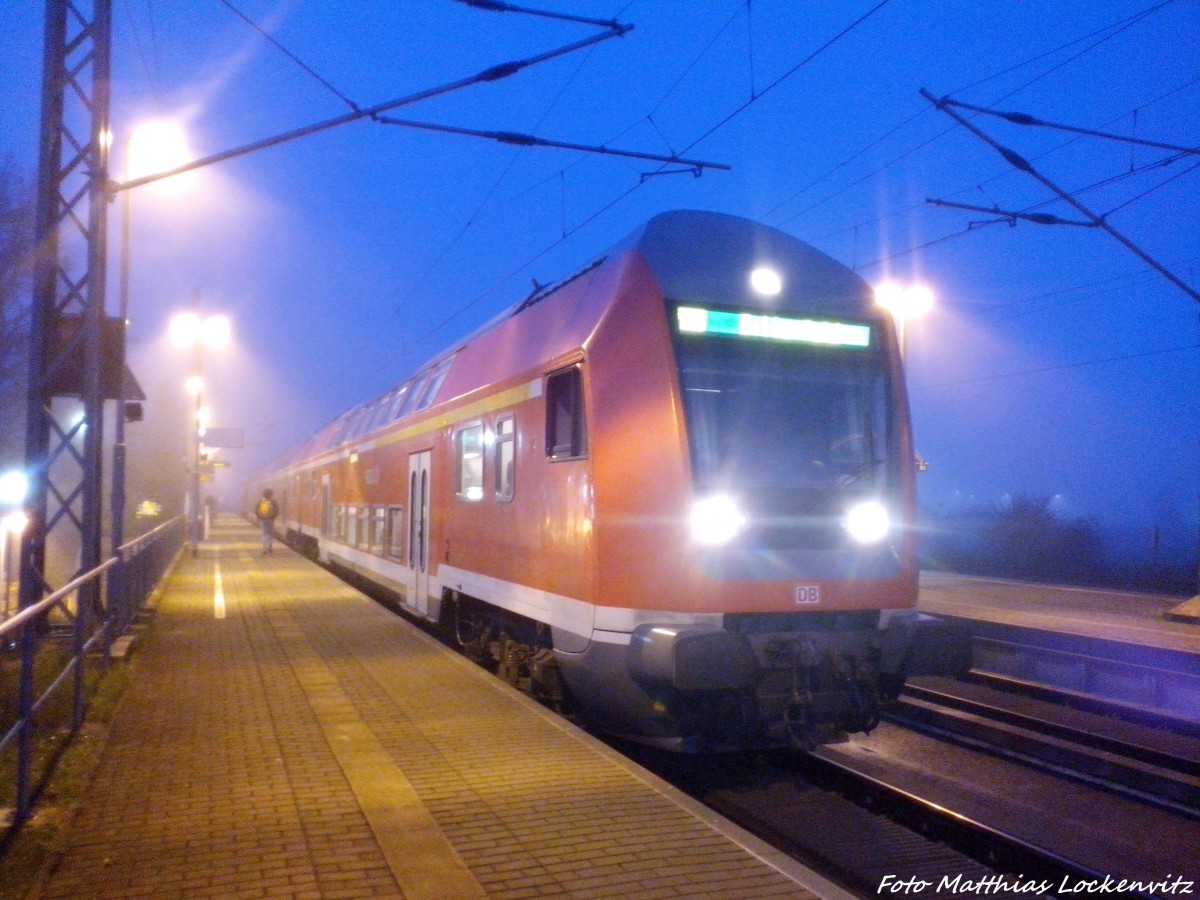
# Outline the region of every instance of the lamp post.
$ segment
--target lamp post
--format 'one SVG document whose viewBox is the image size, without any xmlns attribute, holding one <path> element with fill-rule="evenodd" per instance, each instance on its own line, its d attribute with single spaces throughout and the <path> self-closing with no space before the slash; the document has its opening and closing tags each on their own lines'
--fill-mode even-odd
<svg viewBox="0 0 1200 900">
<path fill-rule="evenodd" d="M 193 414 L 190 429 L 189 452 L 191 457 L 189 490 L 185 496 L 185 514 L 188 518 L 192 557 L 197 556 L 202 527 L 200 488 L 204 432 L 207 426 L 207 414 L 203 402 L 203 355 L 205 349 L 221 351 L 230 341 L 230 323 L 226 317 L 217 315 L 202 317 L 195 312 L 177 314 L 171 321 L 169 335 L 172 343 L 182 349 L 192 349 L 191 373 L 187 381 L 187 391 L 194 397 Z"/>
<path fill-rule="evenodd" d="M 174 169 L 191 159 L 181 127 L 174 122 L 159 120 L 143 123 L 132 130 L 125 141 L 125 179 L 128 180 Z M 124 542 L 124 527 L 126 503 L 126 442 L 125 438 L 126 400 L 124 377 L 124 356 L 123 352 L 117 387 L 113 448 L 113 466 L 111 508 L 111 532 L 112 550 L 115 555 Z M 118 320 L 122 329 L 127 326 L 129 309 L 131 222 L 131 190 L 123 190 L 122 195 L 122 220 L 118 291 Z"/>
<path fill-rule="evenodd" d="M 909 320 L 923 316 L 931 310 L 934 304 L 934 296 L 932 290 L 922 284 L 902 285 L 888 281 L 877 285 L 874 290 L 876 304 L 889 312 L 895 324 L 902 363 L 907 364 L 907 324 Z M 928 471 L 929 464 L 920 454 L 914 451 L 914 461 L 918 472 Z"/>
</svg>

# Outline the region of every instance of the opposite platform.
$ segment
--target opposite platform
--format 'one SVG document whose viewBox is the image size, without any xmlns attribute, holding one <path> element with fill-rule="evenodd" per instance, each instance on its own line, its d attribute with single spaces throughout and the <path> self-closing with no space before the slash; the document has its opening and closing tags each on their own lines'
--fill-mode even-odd
<svg viewBox="0 0 1200 900">
<path fill-rule="evenodd" d="M 922 571 L 918 606 L 921 611 L 1142 645 L 1187 653 L 1200 653 L 1200 630 L 1195 621 L 1173 620 L 1169 614 L 1179 603 L 1178 598 L 1161 595 L 1024 582 L 930 571 Z"/>
<path fill-rule="evenodd" d="M 677 792 L 286 548 L 262 557 L 256 531 L 240 520 L 223 518 L 197 558 L 185 557 L 171 576 L 86 798 L 62 840 L 61 855 L 31 896 L 40 898 L 461 897 L 812 897 L 805 883 L 827 896 L 836 893 L 793 862 Z"/>
</svg>

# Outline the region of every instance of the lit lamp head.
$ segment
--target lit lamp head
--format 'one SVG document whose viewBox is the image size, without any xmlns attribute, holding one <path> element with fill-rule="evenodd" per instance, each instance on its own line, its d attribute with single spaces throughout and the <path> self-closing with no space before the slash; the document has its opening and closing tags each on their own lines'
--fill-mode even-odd
<svg viewBox="0 0 1200 900">
<path fill-rule="evenodd" d="M 182 128 L 178 123 L 167 120 L 153 120 L 137 125 L 130 134 L 127 146 L 126 177 L 132 180 L 177 168 L 190 162 L 192 158 Z"/>
<path fill-rule="evenodd" d="M 875 304 L 891 313 L 899 341 L 901 358 L 906 354 L 906 326 L 908 321 L 923 316 L 931 310 L 934 302 L 933 292 L 927 287 L 922 285 L 901 286 L 893 282 L 883 282 L 874 289 Z"/>
<path fill-rule="evenodd" d="M 178 348 L 184 349 L 198 346 L 214 350 L 221 350 L 229 344 L 231 331 L 229 320 L 225 316 L 215 315 L 202 318 L 194 312 L 186 312 L 175 315 L 170 322 L 168 333 L 171 343 Z"/>
<path fill-rule="evenodd" d="M 13 507 L 19 507 L 24 504 L 29 490 L 29 481 L 25 473 L 18 470 L 13 470 L 0 475 L 0 506 Z"/>
<path fill-rule="evenodd" d="M 933 292 L 925 285 L 914 285 L 904 286 L 888 281 L 874 287 L 875 303 L 889 312 L 899 323 L 925 315 L 932 309 L 934 299 Z"/>
<path fill-rule="evenodd" d="M 17 510 L 4 516 L 0 522 L 0 526 L 6 531 L 16 536 L 20 536 L 28 526 L 29 522 L 28 515 L 22 510 Z"/>
<path fill-rule="evenodd" d="M 0 475 L 0 507 L 6 507 L 10 509 L 0 520 L 0 529 L 15 536 L 21 535 L 28 525 L 28 516 L 21 508 L 25 502 L 29 489 L 29 481 L 24 472 L 14 470 Z"/>
</svg>

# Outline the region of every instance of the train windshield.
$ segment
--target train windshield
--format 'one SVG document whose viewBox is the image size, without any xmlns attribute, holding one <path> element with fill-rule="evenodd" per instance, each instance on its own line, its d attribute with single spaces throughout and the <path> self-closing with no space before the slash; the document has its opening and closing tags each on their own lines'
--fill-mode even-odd
<svg viewBox="0 0 1200 900">
<path fill-rule="evenodd" d="M 841 509 L 846 494 L 876 495 L 885 492 L 896 456 L 896 430 L 890 410 L 887 368 L 872 327 L 864 324 L 709 312 L 708 322 L 700 322 L 690 307 L 677 307 L 676 342 L 696 487 L 737 492 L 766 519 L 814 522 Z"/>
</svg>

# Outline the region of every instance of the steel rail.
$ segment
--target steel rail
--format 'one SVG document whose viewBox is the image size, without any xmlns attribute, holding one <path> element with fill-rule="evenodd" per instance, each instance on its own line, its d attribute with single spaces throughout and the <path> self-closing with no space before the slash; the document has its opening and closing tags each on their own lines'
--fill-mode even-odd
<svg viewBox="0 0 1200 900">
<path fill-rule="evenodd" d="M 984 854 L 974 853 L 975 857 L 986 856 L 994 867 L 997 859 L 1012 860 L 1012 870 L 1023 873 L 1021 879 L 1011 876 L 1012 880 L 1050 879 L 1059 884 L 1064 878 L 1079 881 L 1102 882 L 1111 876 L 1059 853 L 937 803 L 827 756 L 819 748 L 806 755 L 816 768 L 823 770 L 820 774 L 852 785 L 859 790 L 865 787 L 876 795 L 901 806 L 900 819 L 906 813 L 933 823 L 973 846 L 987 848 Z M 1152 894 L 1128 890 L 1122 896 L 1152 898 Z"/>
<path fill-rule="evenodd" d="M 1131 738 L 1099 733 L 1082 726 L 1015 709 L 977 698 L 965 696 L 923 684 L 906 683 L 901 695 L 920 698 L 947 708 L 970 713 L 1053 737 L 1065 739 L 1075 743 L 1192 776 L 1200 776 L 1200 760 L 1162 747 L 1152 746 L 1150 742 L 1138 743 Z M 1121 706 L 1101 703 L 1094 710 L 1094 715 L 1107 715 L 1117 719 L 1125 709 Z M 1062 705 L 1069 708 L 1072 695 L 1062 694 Z M 1144 729 L 1153 729 L 1151 725 L 1140 725 Z M 1042 702 L 1053 703 L 1051 698 Z"/>
<path fill-rule="evenodd" d="M 1124 751 L 1115 748 L 1120 742 L 1098 738 L 1093 742 L 1085 732 L 1076 730 L 1069 736 L 1055 723 L 1029 718 L 1019 722 L 1020 716 L 1008 710 L 980 704 L 971 710 L 933 700 L 911 698 L 907 703 L 902 696 L 900 704 L 882 714 L 885 721 L 937 740 L 1011 761 L 1054 776 L 1085 784 L 1191 820 L 1200 819 L 1200 781 L 1186 770 L 1190 761 L 1175 757 L 1162 763 L 1145 761 L 1134 754 L 1141 748 L 1125 744 Z"/>
</svg>

